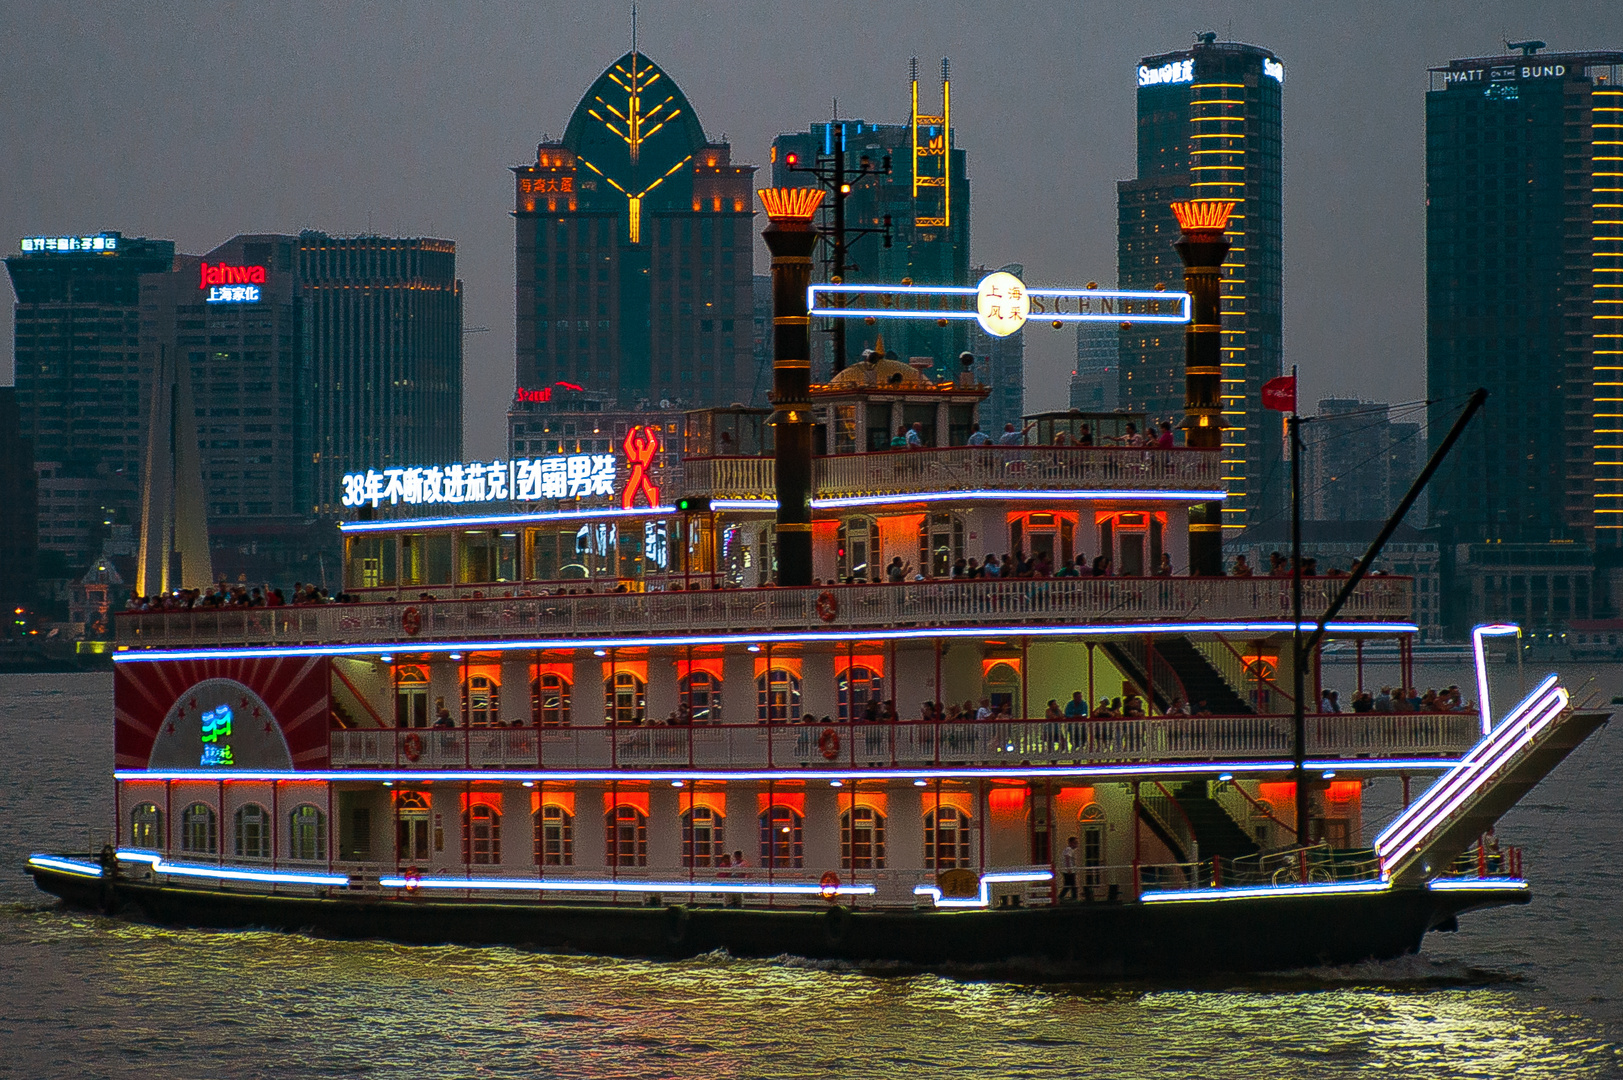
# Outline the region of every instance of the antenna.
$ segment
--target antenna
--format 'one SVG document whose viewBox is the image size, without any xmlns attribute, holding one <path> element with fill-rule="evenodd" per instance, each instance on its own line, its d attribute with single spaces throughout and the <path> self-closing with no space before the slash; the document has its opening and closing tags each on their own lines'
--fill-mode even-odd
<svg viewBox="0 0 1623 1080">
<path fill-rule="evenodd" d="M 631 51 L 634 57 L 638 52 L 637 32 L 637 8 L 635 4 L 631 4 Z"/>
<path fill-rule="evenodd" d="M 944 86 L 950 81 L 949 72 L 949 58 L 943 57 L 941 61 L 941 80 Z"/>
<path fill-rule="evenodd" d="M 915 56 L 910 59 L 909 71 L 910 69 L 910 81 L 916 83 L 918 78 L 918 58 Z"/>
</svg>

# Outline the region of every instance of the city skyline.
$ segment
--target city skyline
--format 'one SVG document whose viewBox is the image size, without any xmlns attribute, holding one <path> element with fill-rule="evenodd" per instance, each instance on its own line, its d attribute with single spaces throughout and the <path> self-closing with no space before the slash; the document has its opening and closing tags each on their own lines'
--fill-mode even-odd
<svg viewBox="0 0 1623 1080">
<path fill-rule="evenodd" d="M 1504 36 L 1541 36 L 1553 50 L 1602 47 L 1623 37 L 1623 14 L 1602 3 L 1549 5 L 1532 20 L 1510 4 L 1438 7 L 1425 12 L 1338 12 L 1308 20 L 1281 19 L 1224 4 L 1199 4 L 1169 15 L 1038 13 L 968 38 L 948 31 L 969 17 L 921 19 L 914 8 L 866 14 L 862 39 L 809 40 L 785 62 L 766 19 L 733 18 L 727 39 L 705 38 L 705 12 L 641 12 L 640 46 L 700 102 L 710 137 L 727 137 L 736 161 L 764 166 L 771 139 L 822 110 L 896 123 L 911 54 L 927 67 L 952 56 L 959 144 L 976 148 L 974 264 L 1024 263 L 1033 282 L 1105 281 L 1114 272 L 1113 180 L 1132 175 L 1132 107 L 1136 58 L 1188 46 L 1199 29 L 1263 46 L 1289 59 L 1291 84 L 1285 114 L 1285 363 L 1300 363 L 1308 397 L 1355 392 L 1360 379 L 1380 380 L 1394 401 L 1419 396 L 1424 349 L 1422 132 L 1425 70 L 1454 56 L 1500 53 Z M 454 20 L 424 9 L 401 21 L 330 15 L 304 20 L 224 5 L 187 20 L 183 33 L 164 17 L 137 17 L 95 44 L 112 76 L 91 82 L 33 66 L 81 31 L 46 11 L 19 16 L 19 70 L 13 84 L 44 89 L 38 107 L 6 110 L 12 143 L 51 150 L 7 164 L 14 208 L 0 211 L 11 235 L 110 230 L 175 237 L 182 250 L 205 250 L 236 232 L 366 232 L 455 238 L 468 283 L 467 325 L 492 329 L 469 340 L 466 424 L 469 454 L 499 452 L 513 374 L 511 225 L 501 212 L 512 165 L 532 159 L 535 137 L 552 134 L 590 80 L 629 43 L 626 13 L 605 13 L 557 26 L 498 7 Z M 1028 336 L 1028 407 L 1063 406 L 1075 339 L 1038 330 Z M 1386 48 L 1366 63 L 1350 63 L 1345 42 L 1382 36 Z M 348 108 L 330 108 L 338 74 L 323 71 L 339 44 Z M 151 103 L 138 122 L 112 123 L 122 99 Z M 195 132 L 154 153 L 147 143 L 169 129 Z M 1348 332 L 1337 307 L 1377 312 Z M 299 118 L 320 105 L 332 126 L 312 131 Z M 395 76 L 401 56 L 417 61 L 408 87 Z M 1348 247 L 1341 238 L 1353 222 L 1366 242 Z M 546 78 L 530 77 L 539 40 Z M 161 46 L 166 62 L 161 73 L 145 56 Z M 259 55 L 288 58 L 280 68 L 260 64 Z M 1013 68 L 1004 59 L 1015 51 L 1031 61 Z M 1336 246 L 1336 261 L 1310 256 Z"/>
</svg>

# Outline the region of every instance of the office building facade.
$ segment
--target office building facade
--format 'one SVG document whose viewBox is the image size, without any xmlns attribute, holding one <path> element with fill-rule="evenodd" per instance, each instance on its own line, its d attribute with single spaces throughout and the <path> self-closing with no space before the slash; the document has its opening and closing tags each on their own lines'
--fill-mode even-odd
<svg viewBox="0 0 1623 1080">
<path fill-rule="evenodd" d="M 1222 199 L 1237 203 L 1225 233 L 1232 247 L 1222 267 L 1222 385 L 1224 469 L 1228 496 L 1223 505 L 1225 537 L 1282 513 L 1287 492 L 1279 417 L 1262 407 L 1261 386 L 1282 372 L 1282 208 L 1281 113 L 1284 65 L 1274 53 L 1256 46 L 1218 41 L 1207 33 L 1194 48 L 1143 58 L 1137 69 L 1137 178 L 1118 183 L 1118 282 L 1121 289 L 1180 289 L 1182 265 L 1172 246 L 1180 234 L 1169 204 L 1180 199 Z M 1135 325 L 1121 330 L 1120 406 L 1177 422 L 1183 414 L 1185 357 L 1182 328 Z"/>
<path fill-rule="evenodd" d="M 687 98 L 668 74 L 635 49 L 611 65 L 589 88 L 571 117 L 561 140 L 539 144 L 535 163 L 515 167 L 516 384 L 535 389 L 564 381 L 616 397 L 623 407 L 704 405 L 731 402 L 753 383 L 753 166 L 732 164 L 729 144 L 709 139 Z"/>
<path fill-rule="evenodd" d="M 1077 328 L 1077 349 L 1076 366 L 1072 373 L 1069 390 L 1069 407 L 1086 412 L 1114 412 L 1120 404 L 1120 327 L 1114 324 L 1078 323 Z"/>
<path fill-rule="evenodd" d="M 312 390 L 312 512 L 322 517 L 339 514 L 344 473 L 460 461 L 463 425 L 463 299 L 454 241 L 426 238 L 340 237 L 307 230 L 298 236 L 297 271 Z"/>
<path fill-rule="evenodd" d="M 133 523 L 139 515 L 140 464 L 143 444 L 140 361 L 140 276 L 170 271 L 175 259 L 174 243 L 107 232 L 84 236 L 28 237 L 6 261 L 16 299 L 14 337 L 16 403 L 19 435 L 31 442 L 37 478 L 40 576 L 64 582 L 82 575 L 98 555 L 112 525 Z"/>
<path fill-rule="evenodd" d="M 38 488 L 31 439 L 22 434 L 16 386 L 0 387 L 0 504 L 7 508 L 0 516 L 0 615 L 4 620 L 0 637 L 13 636 L 27 619 L 14 617 L 16 608 L 23 607 L 25 616 L 37 604 Z"/>
<path fill-rule="evenodd" d="M 1303 450 L 1303 517 L 1315 521 L 1382 521 L 1397 507 L 1420 470 L 1424 446 L 1418 421 L 1393 420 L 1392 407 L 1385 403 L 1334 398 L 1319 400 L 1316 416 L 1302 426 Z"/>
<path fill-rule="evenodd" d="M 1431 71 L 1427 100 L 1427 397 L 1433 401 L 1428 436 L 1435 447 L 1471 390 L 1486 386 L 1490 397 L 1438 475 L 1430 513 L 1445 542 L 1444 574 L 1451 630 L 1462 634 L 1473 621 L 1504 618 L 1554 627 L 1604 606 L 1607 580 L 1623 558 L 1623 209 L 1623 52 L 1542 53 L 1531 42 L 1523 54 L 1459 59 Z"/>
<path fill-rule="evenodd" d="M 773 186 L 817 186 L 817 179 L 797 170 L 815 166 L 831 167 L 838 151 L 846 173 L 858 173 L 865 162 L 872 176 L 851 180 L 844 210 L 847 244 L 844 276 L 847 283 L 967 285 L 979 280 L 970 263 L 970 189 L 966 152 L 956 146 L 951 121 L 951 84 L 943 61 L 939 111 L 920 112 L 936 108 L 914 72 L 910 85 L 911 105 L 907 124 L 884 124 L 852 119 L 813 123 L 804 131 L 782 134 L 774 140 L 771 153 Z M 835 369 L 853 363 L 883 335 L 887 353 L 909 363 L 913 357 L 930 357 L 936 366 L 930 377 L 949 380 L 957 374 L 957 356 L 970 348 L 970 329 L 956 320 L 943 327 L 926 320 L 889 321 L 872 327 L 846 319 L 845 358 L 836 366 L 834 320 L 813 320 L 813 379 L 825 382 Z M 826 239 L 815 254 L 814 280 L 827 282 L 833 275 L 832 246 Z M 825 199 L 815 224 L 822 229 L 834 226 L 833 198 Z M 976 345 L 977 369 L 990 361 L 991 350 Z M 882 231 L 888 216 L 891 242 L 886 246 Z M 891 172 L 882 173 L 887 157 Z"/>
</svg>

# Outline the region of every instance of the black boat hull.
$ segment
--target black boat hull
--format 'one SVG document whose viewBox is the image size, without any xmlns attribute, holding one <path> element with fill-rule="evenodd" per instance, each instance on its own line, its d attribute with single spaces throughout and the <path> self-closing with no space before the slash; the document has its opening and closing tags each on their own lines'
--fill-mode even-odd
<svg viewBox="0 0 1623 1080">
<path fill-rule="evenodd" d="M 947 911 L 864 911 L 829 905 L 760 909 L 675 905 L 637 907 L 612 904 L 349 897 L 317 898 L 102 880 L 31 866 L 37 886 L 72 905 L 159 924 L 219 929 L 254 928 L 416 944 L 496 945 L 630 957 L 682 958 L 722 950 L 739 957 L 793 956 L 858 963 L 890 963 L 935 970 L 973 968 L 1052 978 L 1152 978 L 1173 975 L 1274 971 L 1387 959 L 1417 952 L 1428 929 L 1453 928 L 1455 916 L 1468 910 L 1529 902 L 1526 890 L 1511 888 L 1442 893 L 1420 889 L 1331 895 L 1281 896 L 1180 903 L 1081 903 L 1050 907 Z"/>
</svg>

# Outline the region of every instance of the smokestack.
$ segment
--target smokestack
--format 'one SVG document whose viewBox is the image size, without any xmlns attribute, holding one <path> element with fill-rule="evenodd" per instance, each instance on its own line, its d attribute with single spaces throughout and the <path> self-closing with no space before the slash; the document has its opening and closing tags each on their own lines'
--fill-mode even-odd
<svg viewBox="0 0 1623 1080">
<path fill-rule="evenodd" d="M 1223 233 L 1236 202 L 1220 200 L 1175 201 L 1171 206 L 1183 233 L 1175 246 L 1185 266 L 1185 291 L 1191 296 L 1192 316 L 1186 331 L 1186 445 L 1191 448 L 1220 449 L 1222 444 L 1220 267 L 1231 246 Z M 1191 576 L 1219 576 L 1223 575 L 1221 502 L 1210 501 L 1191 507 L 1189 519 L 1189 563 Z"/>
<path fill-rule="evenodd" d="M 777 557 L 777 584 L 784 586 L 808 586 L 813 578 L 811 519 L 812 467 L 812 421 L 810 395 L 809 319 L 807 290 L 811 275 L 811 256 L 817 237 L 810 224 L 826 193 L 822 188 L 771 188 L 758 191 L 770 222 L 762 235 L 771 255 L 774 323 L 772 413 L 768 422 L 774 429 Z"/>
</svg>

